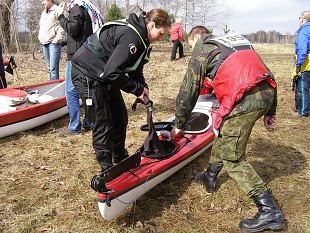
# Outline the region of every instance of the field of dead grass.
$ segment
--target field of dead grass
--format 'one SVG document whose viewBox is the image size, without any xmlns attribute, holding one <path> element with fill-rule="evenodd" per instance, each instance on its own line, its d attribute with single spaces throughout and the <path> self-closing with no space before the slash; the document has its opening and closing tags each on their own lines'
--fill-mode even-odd
<svg viewBox="0 0 310 233">
<path fill-rule="evenodd" d="M 91 133 L 74 136 L 64 137 L 58 133 L 58 129 L 66 127 L 68 122 L 67 116 L 40 127 L 2 139 L 0 140 L 0 232 L 112 232 L 179 232 L 234 233 L 239 232 L 238 225 L 240 219 L 251 217 L 256 213 L 256 207 L 228 176 L 225 172 L 221 172 L 219 178 L 220 189 L 213 195 L 208 195 L 202 187 L 193 181 L 193 172 L 205 169 L 210 154 L 210 150 L 146 194 L 132 207 L 114 221 L 106 223 L 101 217 L 97 207 L 96 194 L 89 186 L 90 179 L 98 170 L 91 144 Z M 287 221 L 287 227 L 284 232 L 291 233 L 310 233 L 310 119 L 297 118 L 292 114 L 293 94 L 289 85 L 289 78 L 293 65 L 293 47 L 274 47 L 266 45 L 256 45 L 264 61 L 274 73 L 278 82 L 278 120 L 277 129 L 273 132 L 267 132 L 263 127 L 261 120 L 257 122 L 250 139 L 247 150 L 248 159 L 272 189 L 275 197 L 284 213 Z M 165 120 L 174 113 L 175 100 L 189 57 L 171 63 L 167 46 L 161 46 L 152 52 L 152 58 L 145 68 L 145 76 L 148 81 L 155 109 L 154 116 L 155 121 Z M 17 85 L 30 84 L 48 80 L 48 76 L 43 61 L 34 61 L 29 53 L 14 54 L 19 67 L 17 81 L 13 84 L 13 77 L 8 77 L 9 85 Z M 126 144 L 130 153 L 134 153 L 147 134 L 139 132 L 139 126 L 145 123 L 146 113 L 144 107 L 139 107 L 136 113 L 129 110 L 134 100 L 134 96 L 123 94 L 130 114 Z M 61 61 L 61 74 L 64 75 L 65 60 Z"/>
</svg>

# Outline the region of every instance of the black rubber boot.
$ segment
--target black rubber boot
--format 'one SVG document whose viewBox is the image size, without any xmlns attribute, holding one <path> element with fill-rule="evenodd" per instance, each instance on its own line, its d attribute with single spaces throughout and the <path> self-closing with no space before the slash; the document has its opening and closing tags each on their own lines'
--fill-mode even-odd
<svg viewBox="0 0 310 233">
<path fill-rule="evenodd" d="M 199 172 L 195 174 L 195 179 L 200 183 L 205 186 L 208 192 L 211 193 L 215 192 L 216 190 L 216 181 L 217 177 L 223 166 L 221 165 L 214 165 L 210 164 L 206 172 Z"/>
<path fill-rule="evenodd" d="M 269 189 L 262 193 L 258 196 L 253 198 L 254 201 L 259 210 L 257 214 L 255 215 L 253 219 L 242 220 L 239 225 L 240 229 L 245 230 L 251 232 L 260 232 L 266 230 L 278 231 L 284 228 L 284 223 L 285 223 L 283 214 L 282 213 L 277 206 L 272 197 L 272 193 L 270 189 Z"/>
</svg>

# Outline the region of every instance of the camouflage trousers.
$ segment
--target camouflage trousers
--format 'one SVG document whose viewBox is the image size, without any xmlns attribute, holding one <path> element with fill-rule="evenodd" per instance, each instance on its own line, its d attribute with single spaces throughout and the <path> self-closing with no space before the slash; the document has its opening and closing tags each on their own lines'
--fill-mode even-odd
<svg viewBox="0 0 310 233">
<path fill-rule="evenodd" d="M 220 130 L 220 135 L 214 141 L 211 154 L 209 161 L 210 164 L 219 165 L 223 165 L 223 169 L 235 180 L 243 191 L 250 197 L 258 195 L 267 190 L 266 185 L 251 165 L 246 159 L 245 155 L 247 143 L 254 125 L 257 120 L 267 113 L 274 98 L 274 90 L 271 88 L 267 88 L 262 95 L 260 88 L 255 88 L 243 97 L 224 120 Z M 266 98 L 266 93 L 270 97 Z"/>
</svg>

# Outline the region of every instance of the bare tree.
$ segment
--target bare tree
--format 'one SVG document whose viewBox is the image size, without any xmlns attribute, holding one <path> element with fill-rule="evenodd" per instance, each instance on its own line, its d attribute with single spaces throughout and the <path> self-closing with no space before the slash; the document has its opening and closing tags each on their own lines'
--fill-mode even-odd
<svg viewBox="0 0 310 233">
<path fill-rule="evenodd" d="M 37 36 L 39 29 L 39 24 L 40 16 L 42 11 L 42 7 L 38 4 L 37 5 L 37 0 L 28 0 L 27 4 L 26 17 L 26 24 L 29 31 L 29 47 L 32 48 L 34 43 L 38 42 L 37 41 Z"/>
<path fill-rule="evenodd" d="M 4 50 L 8 50 L 11 44 L 11 39 L 10 37 L 11 33 L 10 20 L 12 11 L 12 7 L 14 2 L 14 0 L 0 0 L 0 20 L 1 18 L 0 26 L 1 40 L 2 38 Z"/>
</svg>

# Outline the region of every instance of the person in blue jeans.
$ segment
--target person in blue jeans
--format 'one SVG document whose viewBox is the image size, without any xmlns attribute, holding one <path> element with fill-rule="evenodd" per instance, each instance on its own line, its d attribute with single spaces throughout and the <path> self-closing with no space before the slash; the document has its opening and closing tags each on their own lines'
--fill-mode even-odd
<svg viewBox="0 0 310 233">
<path fill-rule="evenodd" d="M 72 134 L 76 134 L 80 133 L 82 128 L 86 131 L 91 129 L 90 117 L 84 117 L 83 124 L 81 124 L 80 117 L 80 102 L 79 98 L 78 93 L 72 82 L 71 75 L 72 64 L 71 61 L 74 54 L 82 45 L 91 34 L 98 29 L 103 23 L 103 18 L 100 14 L 99 10 L 88 0 L 72 0 L 68 1 L 67 8 L 69 14 L 67 19 L 63 14 L 65 6 L 65 4 L 61 2 L 58 14 L 59 15 L 58 19 L 62 28 L 64 29 L 67 34 L 67 58 L 66 71 L 65 78 L 66 76 L 65 84 L 68 113 L 69 113 L 70 121 L 68 127 L 68 133 Z M 86 111 L 86 115 L 90 116 L 92 115 Z"/>
<path fill-rule="evenodd" d="M 309 104 L 310 98 L 309 100 L 310 78 L 310 11 L 303 11 L 299 19 L 300 28 L 297 31 L 297 35 L 295 43 L 295 47 L 296 61 L 295 72 L 292 74 L 295 78 L 295 107 L 298 112 L 299 116 L 304 117 L 309 117 Z"/>
<path fill-rule="evenodd" d="M 50 80 L 54 80 L 59 79 L 59 66 L 61 50 L 61 46 L 60 43 L 62 42 L 64 35 L 64 31 L 61 27 L 58 20 L 58 12 L 60 11 L 60 7 L 54 4 L 54 0 L 40 0 L 44 8 L 43 12 L 42 12 L 39 25 L 40 25 L 38 38 L 43 48 L 43 52 L 47 66 L 50 78 Z"/>
</svg>

